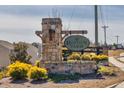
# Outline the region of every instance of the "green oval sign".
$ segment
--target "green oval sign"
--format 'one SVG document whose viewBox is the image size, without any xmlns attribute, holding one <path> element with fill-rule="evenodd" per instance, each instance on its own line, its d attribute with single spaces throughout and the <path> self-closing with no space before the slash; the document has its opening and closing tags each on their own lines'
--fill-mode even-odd
<svg viewBox="0 0 124 93">
<path fill-rule="evenodd" d="M 72 35 L 68 37 L 67 37 L 64 42 L 64 44 L 69 50 L 76 51 L 81 51 L 88 47 L 90 43 L 88 38 L 85 37 L 81 35 Z"/>
</svg>

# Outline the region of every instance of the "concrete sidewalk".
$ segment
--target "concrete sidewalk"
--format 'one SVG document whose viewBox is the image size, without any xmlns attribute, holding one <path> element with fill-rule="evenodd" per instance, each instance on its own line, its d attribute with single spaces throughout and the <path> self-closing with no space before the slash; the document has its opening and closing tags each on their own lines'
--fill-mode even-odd
<svg viewBox="0 0 124 93">
<path fill-rule="evenodd" d="M 109 62 L 118 67 L 123 71 L 124 71 L 124 63 L 118 61 L 113 57 L 109 57 Z"/>
<path fill-rule="evenodd" d="M 124 71 L 124 63 L 122 63 L 118 61 L 113 57 L 109 57 L 109 62 L 118 67 L 123 71 Z M 124 88 L 124 82 L 121 83 L 116 85 L 115 86 L 114 88 Z"/>
</svg>

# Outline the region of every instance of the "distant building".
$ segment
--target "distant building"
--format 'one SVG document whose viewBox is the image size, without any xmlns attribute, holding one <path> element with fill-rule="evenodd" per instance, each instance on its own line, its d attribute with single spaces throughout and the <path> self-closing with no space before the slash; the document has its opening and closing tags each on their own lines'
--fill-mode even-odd
<svg viewBox="0 0 124 93">
<path fill-rule="evenodd" d="M 40 60 L 42 57 L 42 44 L 40 43 L 33 42 L 32 45 L 38 49 L 37 55 L 39 58 Z"/>
<path fill-rule="evenodd" d="M 124 49 L 124 46 L 121 44 L 115 44 L 111 45 L 108 45 L 108 48 L 112 50 L 117 49 Z"/>
<path fill-rule="evenodd" d="M 39 54 L 38 48 L 35 47 L 31 44 L 27 44 L 28 48 L 27 50 L 28 54 L 32 56 L 31 61 L 30 59 L 31 63 L 35 63 L 35 61 L 39 59 L 39 57 L 38 52 Z"/>
<path fill-rule="evenodd" d="M 1 67 L 8 66 L 10 64 L 9 55 L 10 53 L 13 49 L 13 45 L 10 43 L 9 42 L 0 40 L 0 65 Z"/>
<path fill-rule="evenodd" d="M 13 49 L 14 49 L 13 44 L 10 43 L 6 41 L 0 40 L 0 66 L 4 67 L 9 65 L 10 64 L 9 55 Z M 31 44 L 26 43 L 28 47 L 27 51 L 29 55 L 33 56 L 32 57 L 30 61 L 32 62 L 30 63 L 35 63 L 35 61 L 39 59 L 38 54 L 37 56 L 38 50 L 39 49 L 35 47 Z"/>
</svg>

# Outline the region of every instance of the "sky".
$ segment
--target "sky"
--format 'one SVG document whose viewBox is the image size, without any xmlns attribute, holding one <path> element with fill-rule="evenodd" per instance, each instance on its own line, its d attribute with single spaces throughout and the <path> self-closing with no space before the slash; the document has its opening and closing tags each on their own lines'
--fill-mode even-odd
<svg viewBox="0 0 124 93">
<path fill-rule="evenodd" d="M 61 28 L 64 30 L 78 29 L 81 30 L 88 30 L 88 34 L 84 36 L 86 36 L 92 42 L 94 42 L 95 37 L 94 34 L 95 33 L 94 28 L 94 6 L 78 5 L 62 5 L 57 6 L 51 5 L 52 6 L 42 5 L 38 6 L 34 5 L 1 5 L 0 8 L 0 40 L 5 40 L 11 42 L 17 42 L 22 41 L 31 43 L 34 42 L 41 42 L 41 39 L 37 36 L 35 35 L 35 31 L 38 30 L 42 30 L 41 21 L 42 23 L 42 18 L 53 17 L 60 17 L 62 20 L 63 27 Z M 124 31 L 123 33 L 124 25 L 124 6 L 120 6 L 114 5 L 116 6 L 98 6 L 98 13 L 99 19 L 98 17 L 99 23 L 99 30 L 98 28 L 99 34 L 99 41 L 100 43 L 104 43 L 104 32 L 102 26 L 105 25 L 109 26 L 109 28 L 107 28 L 107 43 L 111 44 L 116 43 L 116 35 L 119 35 L 119 43 L 124 43 Z"/>
</svg>

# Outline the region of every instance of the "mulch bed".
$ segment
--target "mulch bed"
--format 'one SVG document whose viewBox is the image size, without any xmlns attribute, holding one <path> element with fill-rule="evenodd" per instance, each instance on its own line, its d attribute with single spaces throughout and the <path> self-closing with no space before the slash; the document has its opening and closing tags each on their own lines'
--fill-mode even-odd
<svg viewBox="0 0 124 93">
<path fill-rule="evenodd" d="M 0 87 L 8 88 L 6 87 L 13 88 L 103 88 L 114 84 L 119 83 L 123 81 L 124 81 L 124 72 L 122 71 L 118 68 L 114 66 L 111 66 L 110 68 L 115 70 L 116 72 L 116 76 L 103 76 L 103 78 L 99 78 L 99 79 L 94 78 L 91 76 L 85 76 L 81 79 L 77 81 L 69 81 L 69 80 L 58 83 L 55 83 L 51 81 L 46 82 L 40 81 L 24 80 L 14 81 L 13 82 L 11 78 L 4 78 L 1 80 L 0 81 Z"/>
</svg>

